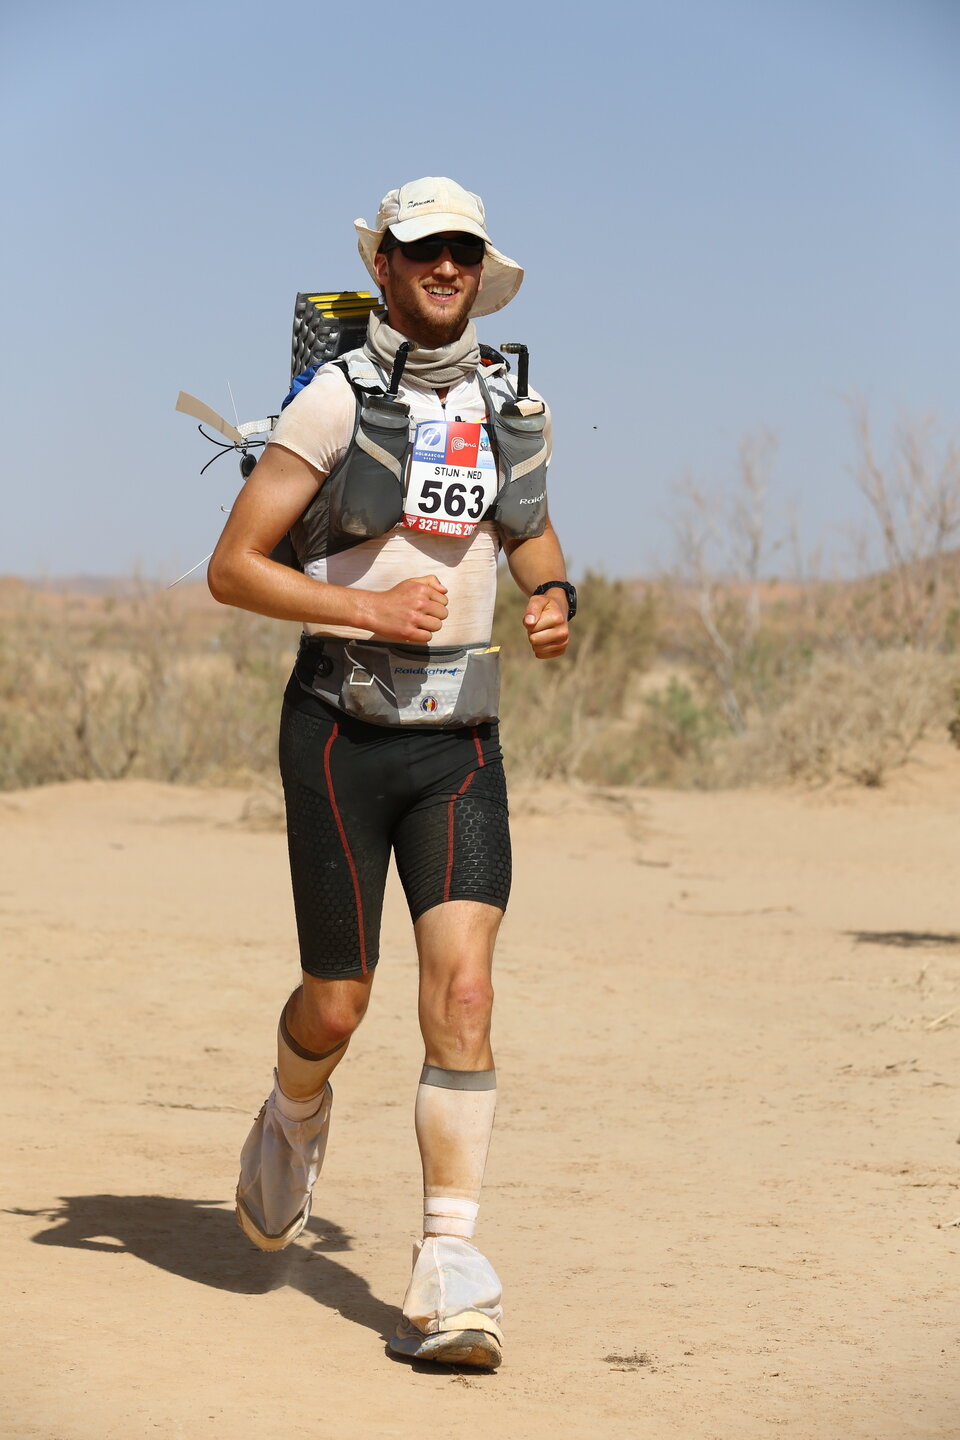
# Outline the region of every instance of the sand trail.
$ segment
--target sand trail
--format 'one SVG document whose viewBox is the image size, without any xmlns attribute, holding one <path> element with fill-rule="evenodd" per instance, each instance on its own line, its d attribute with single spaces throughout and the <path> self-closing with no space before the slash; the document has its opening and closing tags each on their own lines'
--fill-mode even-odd
<svg viewBox="0 0 960 1440">
<path fill-rule="evenodd" d="M 602 1433 L 611 1440 L 742 1440 L 785 1434 L 804 1440 L 907 1440 L 960 1436 L 960 1355 L 955 1294 L 960 1237 L 957 1059 L 960 1006 L 960 924 L 955 873 L 960 764 L 945 748 L 886 792 L 686 794 L 644 791 L 629 801 L 547 789 L 517 795 L 515 893 L 498 954 L 496 1044 L 501 1101 L 478 1237 L 505 1280 L 508 1344 L 503 1370 L 489 1377 L 412 1368 L 387 1356 L 420 1206 L 412 1108 L 421 1055 L 415 1024 L 416 967 L 400 894 L 391 883 L 372 1010 L 338 1075 L 330 1151 L 308 1232 L 282 1256 L 260 1256 L 235 1229 L 231 1206 L 237 1151 L 268 1086 L 276 1011 L 296 973 L 284 841 L 278 830 L 250 828 L 243 793 L 134 783 L 65 785 L 0 797 L 0 932 L 5 960 L 2 1244 L 5 1286 L 0 1434 L 21 1440 L 132 1440 L 155 1434 L 197 1440 L 495 1434 L 520 1440 Z"/>
</svg>

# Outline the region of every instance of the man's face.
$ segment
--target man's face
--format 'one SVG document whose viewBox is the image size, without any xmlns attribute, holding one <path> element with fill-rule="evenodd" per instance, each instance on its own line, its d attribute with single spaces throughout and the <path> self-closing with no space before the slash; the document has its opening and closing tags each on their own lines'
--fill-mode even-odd
<svg viewBox="0 0 960 1440">
<path fill-rule="evenodd" d="M 407 259 L 398 248 L 376 254 L 374 263 L 378 280 L 386 294 L 389 324 L 408 338 L 428 348 L 437 348 L 453 341 L 462 334 L 481 285 L 482 263 L 466 265 L 453 262 L 449 249 L 444 248 L 436 260 L 420 262 Z"/>
</svg>

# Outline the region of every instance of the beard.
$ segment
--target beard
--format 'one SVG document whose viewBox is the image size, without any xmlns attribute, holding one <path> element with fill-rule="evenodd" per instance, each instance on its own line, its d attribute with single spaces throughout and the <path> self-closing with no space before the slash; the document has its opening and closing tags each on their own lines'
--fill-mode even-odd
<svg viewBox="0 0 960 1440">
<path fill-rule="evenodd" d="M 391 267 L 390 282 L 387 293 L 389 321 L 392 327 L 410 339 L 429 349 L 440 348 L 458 339 L 463 333 L 469 320 L 469 314 L 479 288 L 479 277 L 469 279 L 453 300 L 441 308 L 433 304 L 423 289 L 419 278 L 400 274 Z"/>
</svg>

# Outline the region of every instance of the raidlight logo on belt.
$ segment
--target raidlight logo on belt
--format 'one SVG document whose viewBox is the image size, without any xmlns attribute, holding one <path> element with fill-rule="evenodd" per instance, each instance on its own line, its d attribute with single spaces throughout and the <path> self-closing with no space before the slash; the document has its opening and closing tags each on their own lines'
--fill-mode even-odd
<svg viewBox="0 0 960 1440">
<path fill-rule="evenodd" d="M 496 496 L 498 485 L 496 468 L 486 429 L 480 423 L 423 421 L 418 423 L 410 464 L 402 524 L 409 528 L 454 537 L 470 536 Z"/>
<path fill-rule="evenodd" d="M 401 723 L 442 723 L 455 709 L 470 659 L 465 651 L 438 664 L 429 661 L 410 663 L 403 657 L 388 650 L 390 681 Z"/>
<path fill-rule="evenodd" d="M 460 674 L 460 667 L 447 667 L 420 665 L 416 666 L 402 665 L 393 663 L 393 673 L 397 675 L 405 675 L 422 677 L 449 676 L 455 677 Z"/>
</svg>

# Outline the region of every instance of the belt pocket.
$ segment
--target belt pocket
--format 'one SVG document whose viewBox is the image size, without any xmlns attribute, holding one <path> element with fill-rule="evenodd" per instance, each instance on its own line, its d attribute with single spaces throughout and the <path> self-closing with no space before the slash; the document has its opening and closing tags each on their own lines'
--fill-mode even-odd
<svg viewBox="0 0 960 1440">
<path fill-rule="evenodd" d="M 437 652 L 397 648 L 374 643 L 326 640 L 303 647 L 297 665 L 298 681 L 307 688 L 349 715 L 370 723 L 386 726 L 464 726 L 496 720 L 499 706 L 499 647 L 479 647 Z"/>
</svg>

